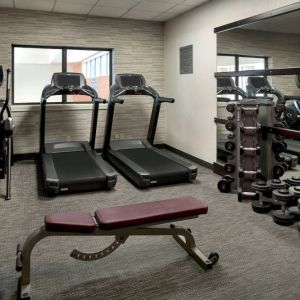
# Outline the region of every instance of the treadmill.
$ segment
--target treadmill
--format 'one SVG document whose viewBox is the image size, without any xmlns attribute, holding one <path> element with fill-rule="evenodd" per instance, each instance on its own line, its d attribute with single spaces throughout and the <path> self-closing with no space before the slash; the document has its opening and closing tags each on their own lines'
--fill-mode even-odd
<svg viewBox="0 0 300 300">
<path fill-rule="evenodd" d="M 156 90 L 146 84 L 145 78 L 139 74 L 117 74 L 115 80 L 115 84 L 111 86 L 106 123 L 105 137 L 103 149 L 103 157 L 107 160 L 128 179 L 139 188 L 146 188 L 152 186 L 190 181 L 194 180 L 197 175 L 197 167 L 190 162 L 171 153 L 159 149 L 153 146 L 161 104 L 165 102 L 169 103 L 173 103 L 175 99 L 160 97 Z M 139 139 L 117 140 L 111 141 L 111 135 L 113 120 L 115 104 L 123 104 L 124 100 L 119 97 L 128 95 L 144 95 L 152 97 L 154 101 L 147 139 Z"/>
<path fill-rule="evenodd" d="M 95 143 L 98 115 L 99 103 L 105 103 L 105 100 L 98 98 L 97 92 L 91 87 L 87 85 L 84 75 L 80 73 L 66 73 L 62 72 L 53 74 L 51 84 L 46 86 L 42 92 L 41 103 L 40 136 L 40 154 L 42 160 L 46 194 L 55 195 L 62 193 L 83 191 L 101 189 L 111 189 L 116 185 L 117 177 L 115 170 L 95 151 Z M 57 95 L 75 95 L 85 95 L 91 97 L 93 102 L 93 107 L 90 136 L 90 142 L 67 142 L 45 143 L 45 132 L 46 110 L 47 99 L 52 96 Z"/>
</svg>

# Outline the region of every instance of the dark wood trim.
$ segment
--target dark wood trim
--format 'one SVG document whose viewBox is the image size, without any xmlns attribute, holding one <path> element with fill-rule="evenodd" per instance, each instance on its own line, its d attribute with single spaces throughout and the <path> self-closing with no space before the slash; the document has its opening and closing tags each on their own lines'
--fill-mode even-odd
<svg viewBox="0 0 300 300">
<path fill-rule="evenodd" d="M 23 153 L 21 154 L 14 154 L 13 156 L 13 160 L 14 162 L 18 161 L 27 160 L 39 160 L 39 156 L 40 157 L 39 153 Z"/>
<path fill-rule="evenodd" d="M 300 2 L 298 2 L 293 4 L 285 6 L 263 13 L 247 18 L 234 22 L 227 24 L 214 28 L 214 33 L 220 33 L 226 31 L 246 25 L 252 23 L 268 19 L 282 15 L 292 12 L 300 10 Z"/>
<path fill-rule="evenodd" d="M 218 174 L 216 175 L 224 176 L 225 174 L 224 165 L 218 162 L 214 162 L 213 165 L 213 173 Z"/>
<path fill-rule="evenodd" d="M 167 144 L 157 144 L 159 145 L 154 145 L 159 148 L 163 148 L 168 150 L 185 158 L 198 164 L 211 170 L 213 170 L 213 164 L 207 162 L 203 160 L 189 154 L 171 146 Z"/>
<path fill-rule="evenodd" d="M 226 72 L 215 72 L 215 76 L 216 78 L 221 77 L 231 77 L 250 76 L 268 76 L 287 75 L 296 75 L 300 74 L 300 68 L 287 68 L 283 69 L 273 69 L 253 70 L 244 71 Z"/>
</svg>

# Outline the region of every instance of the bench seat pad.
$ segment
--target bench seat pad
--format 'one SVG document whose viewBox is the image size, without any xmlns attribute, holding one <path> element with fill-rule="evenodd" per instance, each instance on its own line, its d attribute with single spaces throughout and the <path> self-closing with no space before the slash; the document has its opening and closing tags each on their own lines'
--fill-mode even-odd
<svg viewBox="0 0 300 300">
<path fill-rule="evenodd" d="M 96 226 L 94 221 L 92 217 L 89 213 L 83 212 L 62 212 L 60 213 L 54 213 L 50 214 L 45 217 L 45 226 L 47 230 L 52 231 L 77 232 L 90 233 L 94 232 Z"/>
<path fill-rule="evenodd" d="M 111 208 L 102 208 L 97 210 L 95 214 L 96 219 L 101 229 L 113 229 L 131 226 L 144 225 L 150 223 L 160 222 L 177 219 L 182 219 L 190 217 L 195 217 L 201 214 L 206 214 L 208 210 L 208 207 L 198 199 L 193 197 L 181 197 L 172 199 L 150 202 L 113 207 Z"/>
</svg>

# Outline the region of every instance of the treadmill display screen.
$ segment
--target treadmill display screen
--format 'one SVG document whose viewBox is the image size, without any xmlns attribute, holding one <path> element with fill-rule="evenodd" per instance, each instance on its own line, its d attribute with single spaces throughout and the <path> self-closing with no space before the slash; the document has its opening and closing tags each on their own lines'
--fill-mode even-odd
<svg viewBox="0 0 300 300">
<path fill-rule="evenodd" d="M 143 82 L 141 77 L 137 75 L 133 75 L 131 76 L 121 76 L 120 79 L 121 83 L 123 87 L 135 86 L 139 87 L 143 85 Z"/>
<path fill-rule="evenodd" d="M 264 77 L 250 77 L 251 83 L 254 87 L 258 89 L 262 87 L 269 86 L 269 84 Z"/>
<path fill-rule="evenodd" d="M 234 86 L 233 79 L 231 78 L 220 77 L 222 78 L 217 78 L 217 86 L 220 87 L 230 87 Z"/>
<path fill-rule="evenodd" d="M 76 75 L 58 75 L 56 78 L 56 83 L 58 87 L 61 87 L 65 89 L 72 88 L 78 88 L 82 85 L 81 84 L 80 76 Z"/>
</svg>

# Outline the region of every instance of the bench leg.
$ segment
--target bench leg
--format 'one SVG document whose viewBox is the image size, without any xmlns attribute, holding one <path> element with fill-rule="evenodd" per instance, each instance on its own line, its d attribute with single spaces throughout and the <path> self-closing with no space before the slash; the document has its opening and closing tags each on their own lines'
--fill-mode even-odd
<svg viewBox="0 0 300 300">
<path fill-rule="evenodd" d="M 183 238 L 184 237 L 178 235 L 174 235 L 173 237 L 178 243 L 194 260 L 206 271 L 210 269 L 212 269 L 213 265 L 212 261 L 211 261 L 196 247 L 193 236 L 190 233 L 189 239 Z M 191 238 L 193 242 L 191 244 Z"/>
<path fill-rule="evenodd" d="M 30 286 L 31 258 L 31 254 L 32 250 L 37 243 L 42 239 L 50 235 L 43 226 L 32 233 L 26 240 L 22 248 L 18 250 L 17 257 L 17 271 L 21 271 L 21 277 L 19 282 L 18 293 L 18 299 L 30 299 Z"/>
</svg>

